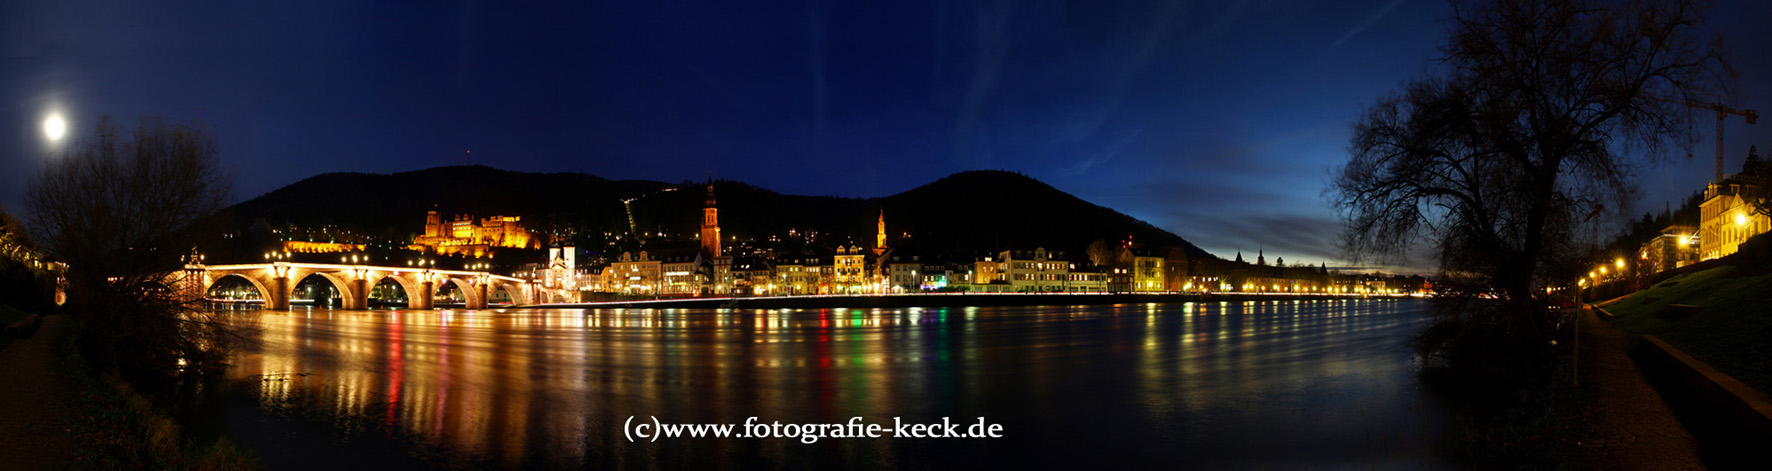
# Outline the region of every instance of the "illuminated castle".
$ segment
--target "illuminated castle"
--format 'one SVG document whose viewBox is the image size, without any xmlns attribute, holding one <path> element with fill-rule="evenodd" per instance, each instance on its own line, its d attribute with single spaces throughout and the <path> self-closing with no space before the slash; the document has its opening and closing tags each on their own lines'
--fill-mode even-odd
<svg viewBox="0 0 1772 471">
<path fill-rule="evenodd" d="M 495 216 L 475 221 L 470 215 L 459 215 L 447 222 L 443 221 L 438 211 L 433 210 L 427 213 L 425 233 L 415 239 L 410 249 L 441 254 L 457 254 L 481 257 L 489 255 L 493 247 L 539 249 L 539 243 L 532 233 L 523 227 L 518 216 Z"/>
</svg>

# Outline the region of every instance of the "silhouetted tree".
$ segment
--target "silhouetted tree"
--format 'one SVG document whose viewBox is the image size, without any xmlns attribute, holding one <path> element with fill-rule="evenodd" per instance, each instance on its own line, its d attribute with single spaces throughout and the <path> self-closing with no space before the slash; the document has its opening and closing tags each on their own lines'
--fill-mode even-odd
<svg viewBox="0 0 1772 471">
<path fill-rule="evenodd" d="M 1702 11 L 1692 0 L 1578 1 L 1501 0 L 1476 3 L 1455 2 L 1450 36 L 1439 75 L 1408 82 L 1399 93 L 1382 98 L 1355 123 L 1348 162 L 1334 175 L 1330 192 L 1344 223 L 1343 247 L 1355 256 L 1394 257 L 1423 241 L 1434 243 L 1442 270 L 1450 277 L 1479 280 L 1470 294 L 1497 293 L 1507 300 L 1505 307 L 1461 310 L 1428 331 L 1420 345 L 1429 354 L 1448 355 L 1464 332 L 1488 331 L 1517 353 L 1544 352 L 1542 334 L 1547 319 L 1533 298 L 1550 279 L 1574 279 L 1572 240 L 1579 225 L 1604 212 L 1624 207 L 1634 193 L 1627 154 L 1660 160 L 1668 148 L 1692 143 L 1688 112 L 1669 101 L 1694 100 L 1712 90 L 1714 71 L 1725 69 L 1716 39 L 1701 38 Z"/>
<path fill-rule="evenodd" d="M 35 250 L 35 245 L 21 221 L 2 204 L 0 204 L 0 258 L 13 259 L 23 259 L 29 256 Z"/>
<path fill-rule="evenodd" d="M 40 259 L 34 242 L 19 219 L 4 206 L 0 204 L 0 301 L 21 309 L 37 311 L 49 305 L 53 278 L 43 265 L 46 261 Z"/>
<path fill-rule="evenodd" d="M 1741 196 L 1757 215 L 1772 217 L 1772 165 L 1768 165 L 1758 155 L 1757 146 L 1750 146 L 1749 153 L 1737 178 L 1750 184 L 1741 191 Z"/>
<path fill-rule="evenodd" d="M 45 251 L 68 264 L 69 308 L 79 321 L 80 344 L 97 367 L 108 368 L 133 379 L 163 379 L 181 367 L 200 368 L 219 363 L 219 349 L 227 339 L 219 323 L 171 290 L 182 266 L 201 236 L 213 233 L 192 224 L 224 207 L 233 176 L 220 165 L 213 130 L 199 123 L 170 123 L 154 117 L 143 118 L 131 134 L 123 134 L 108 117 L 100 119 L 92 135 L 74 144 L 64 154 L 53 156 L 30 182 L 26 195 L 31 225 Z"/>
</svg>

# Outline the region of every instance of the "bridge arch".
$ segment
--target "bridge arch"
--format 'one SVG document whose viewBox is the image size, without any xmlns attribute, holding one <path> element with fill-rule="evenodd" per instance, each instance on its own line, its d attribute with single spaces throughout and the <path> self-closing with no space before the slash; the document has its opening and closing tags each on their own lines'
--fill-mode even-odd
<svg viewBox="0 0 1772 471">
<path fill-rule="evenodd" d="M 188 266 L 184 271 L 167 275 L 168 280 L 160 280 L 182 295 L 201 295 L 227 277 L 238 276 L 265 297 L 266 309 L 288 309 L 290 300 L 303 282 L 314 284 L 309 278 L 317 275 L 337 291 L 345 309 L 362 309 L 368 307 L 367 298 L 373 288 L 390 280 L 407 294 L 410 309 L 430 309 L 435 295 L 449 284 L 462 291 L 463 302 L 471 308 L 485 308 L 492 294 L 501 289 L 508 293 L 514 303 L 521 305 L 570 301 L 571 293 L 565 290 L 544 288 L 529 280 L 480 272 L 418 269 L 395 267 L 276 262 L 263 264 Z"/>
<path fill-rule="evenodd" d="M 533 304 L 536 302 L 532 292 L 523 284 L 512 280 L 497 278 L 491 278 L 488 287 L 488 296 L 490 299 L 492 293 L 500 289 L 506 291 L 514 304 L 520 305 Z"/>
<path fill-rule="evenodd" d="M 418 281 L 394 272 L 372 272 L 371 277 L 365 284 L 365 289 L 371 290 L 385 281 L 392 281 L 400 288 L 407 298 L 408 307 L 421 305 L 416 298 L 425 295 L 420 288 Z"/>
<path fill-rule="evenodd" d="M 471 278 L 459 276 L 449 276 L 442 281 L 454 283 L 457 289 L 463 293 L 464 301 L 465 306 L 471 309 L 481 306 L 485 306 L 488 293 L 482 293 L 478 284 Z"/>
<path fill-rule="evenodd" d="M 513 305 L 521 305 L 521 292 L 515 292 L 507 287 L 497 283 L 489 283 L 487 287 L 487 297 L 488 306 L 492 305 L 496 302 L 501 301 L 502 294 L 502 301 L 510 302 Z"/>
<path fill-rule="evenodd" d="M 314 270 L 316 271 L 306 271 L 292 274 L 290 283 L 288 287 L 288 291 L 284 293 L 285 299 L 293 299 L 295 289 L 310 277 L 318 276 L 330 283 L 337 289 L 341 298 L 342 308 L 350 309 L 354 300 L 360 299 L 352 288 L 351 280 L 340 273 Z"/>
<path fill-rule="evenodd" d="M 274 291 L 269 288 L 265 282 L 255 277 L 249 276 L 243 273 L 227 273 L 221 276 L 216 277 L 204 286 L 202 292 L 206 296 L 214 288 L 219 285 L 225 280 L 232 278 L 244 280 L 255 289 L 259 293 L 260 297 L 268 301 L 275 295 Z"/>
</svg>

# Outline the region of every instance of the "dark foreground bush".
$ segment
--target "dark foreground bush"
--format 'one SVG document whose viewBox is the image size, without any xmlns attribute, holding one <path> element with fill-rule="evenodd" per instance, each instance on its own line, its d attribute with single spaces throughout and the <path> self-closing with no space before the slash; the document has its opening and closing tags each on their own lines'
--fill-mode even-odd
<svg viewBox="0 0 1772 471">
<path fill-rule="evenodd" d="M 1524 332 L 1513 322 L 1514 315 L 1509 304 L 1501 301 L 1474 297 L 1446 297 L 1435 300 L 1434 320 L 1413 339 L 1413 346 L 1428 362 L 1430 372 L 1447 380 L 1482 388 L 1510 390 L 1526 384 L 1542 381 L 1554 367 L 1552 338 L 1541 333 L 1556 333 L 1550 316 L 1540 313 L 1530 314 L 1530 318 L 1540 320 L 1541 328 Z"/>
<path fill-rule="evenodd" d="M 71 398 L 76 414 L 65 430 L 83 445 L 70 469 L 95 469 L 251 470 L 259 468 L 259 459 L 250 452 L 239 448 L 224 438 L 208 443 L 196 443 L 185 438 L 177 422 L 171 419 L 153 399 L 138 392 L 126 382 L 114 375 L 93 373 L 70 336 L 64 336 L 58 343 L 74 379 L 75 397 Z"/>
</svg>

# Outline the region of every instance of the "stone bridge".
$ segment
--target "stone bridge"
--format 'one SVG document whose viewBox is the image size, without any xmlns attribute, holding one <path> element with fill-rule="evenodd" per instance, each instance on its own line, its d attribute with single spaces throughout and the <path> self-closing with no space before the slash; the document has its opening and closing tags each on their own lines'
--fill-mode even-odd
<svg viewBox="0 0 1772 471">
<path fill-rule="evenodd" d="M 219 281 L 231 277 L 242 279 L 256 288 L 265 300 L 265 309 L 288 309 L 296 285 L 309 276 L 317 275 L 328 281 L 339 291 L 344 309 L 367 309 L 369 290 L 384 280 L 391 280 L 406 292 L 410 309 L 431 309 L 436 292 L 446 283 L 452 283 L 464 294 L 466 307 L 470 309 L 485 309 L 491 296 L 501 289 L 508 293 L 515 305 L 570 302 L 568 291 L 544 287 L 535 281 L 477 271 L 443 270 L 426 267 L 393 267 L 362 265 L 299 263 L 278 261 L 268 263 L 231 265 L 186 264 L 183 275 L 176 278 L 176 289 L 191 296 L 202 297 Z"/>
</svg>

